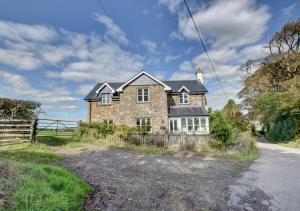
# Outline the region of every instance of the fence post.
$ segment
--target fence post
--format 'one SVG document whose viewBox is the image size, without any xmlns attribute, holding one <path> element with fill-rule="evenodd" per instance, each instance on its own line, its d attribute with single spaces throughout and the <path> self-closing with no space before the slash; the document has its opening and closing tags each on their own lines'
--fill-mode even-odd
<svg viewBox="0 0 300 211">
<path fill-rule="evenodd" d="M 37 123 L 37 118 L 34 118 L 31 123 L 30 138 L 29 137 L 30 142 L 32 142 L 36 141 L 36 137 Z"/>
<path fill-rule="evenodd" d="M 58 120 L 56 120 L 56 137 L 58 134 Z"/>
</svg>

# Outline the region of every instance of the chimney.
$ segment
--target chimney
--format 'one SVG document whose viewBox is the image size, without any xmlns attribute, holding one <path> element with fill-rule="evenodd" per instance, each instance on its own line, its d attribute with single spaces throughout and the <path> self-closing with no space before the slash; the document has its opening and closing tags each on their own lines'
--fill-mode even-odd
<svg viewBox="0 0 300 211">
<path fill-rule="evenodd" d="M 199 63 L 196 67 L 195 71 L 196 79 L 199 80 L 203 85 L 203 74 L 201 70 Z"/>
</svg>

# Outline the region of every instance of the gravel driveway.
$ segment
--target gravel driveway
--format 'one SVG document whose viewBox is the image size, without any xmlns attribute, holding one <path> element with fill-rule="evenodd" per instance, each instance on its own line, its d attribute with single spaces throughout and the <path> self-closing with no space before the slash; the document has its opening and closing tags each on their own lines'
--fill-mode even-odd
<svg viewBox="0 0 300 211">
<path fill-rule="evenodd" d="M 87 199 L 85 209 L 88 210 L 224 210 L 230 195 L 228 191 L 228 186 L 234 183 L 239 178 L 239 173 L 244 167 L 240 164 L 225 160 L 213 160 L 199 155 L 181 154 L 158 156 L 140 155 L 115 149 L 109 149 L 109 150 L 85 152 L 69 157 L 63 165 L 73 169 L 83 178 L 95 187 L 95 192 Z"/>
</svg>

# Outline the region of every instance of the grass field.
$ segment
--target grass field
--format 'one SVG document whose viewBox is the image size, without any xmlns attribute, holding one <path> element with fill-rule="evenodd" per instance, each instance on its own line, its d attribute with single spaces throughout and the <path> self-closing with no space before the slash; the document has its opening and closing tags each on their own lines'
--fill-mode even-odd
<svg viewBox="0 0 300 211">
<path fill-rule="evenodd" d="M 0 210 L 81 210 L 86 196 L 92 189 L 87 183 L 68 170 L 58 166 L 57 163 L 63 159 L 63 157 L 52 152 L 45 144 L 37 143 L 34 144 L 24 143 L 10 146 L 0 150 Z"/>
</svg>

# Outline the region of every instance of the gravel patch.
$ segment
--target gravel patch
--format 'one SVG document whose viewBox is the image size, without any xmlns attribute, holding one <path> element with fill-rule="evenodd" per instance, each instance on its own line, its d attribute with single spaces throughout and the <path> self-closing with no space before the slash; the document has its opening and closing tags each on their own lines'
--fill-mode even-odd
<svg viewBox="0 0 300 211">
<path fill-rule="evenodd" d="M 73 170 L 95 188 L 95 191 L 86 199 L 85 210 L 226 210 L 225 207 L 230 195 L 228 190 L 228 186 L 238 179 L 239 173 L 244 167 L 240 164 L 226 160 L 214 160 L 199 156 L 173 155 L 153 156 L 136 154 L 115 149 L 100 151 L 87 151 L 76 155 L 70 156 L 63 165 Z"/>
</svg>

